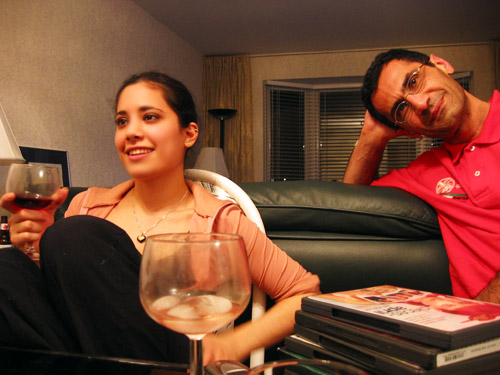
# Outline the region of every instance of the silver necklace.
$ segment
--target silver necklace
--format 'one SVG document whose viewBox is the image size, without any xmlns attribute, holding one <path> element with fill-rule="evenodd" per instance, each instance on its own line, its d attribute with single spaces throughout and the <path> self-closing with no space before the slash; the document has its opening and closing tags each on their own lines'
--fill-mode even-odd
<svg viewBox="0 0 500 375">
<path fill-rule="evenodd" d="M 187 195 L 188 191 L 188 189 L 187 188 L 185 193 L 181 199 L 177 204 L 175 208 L 165 214 L 151 227 L 145 231 L 142 230 L 140 223 L 136 214 L 134 200 L 134 190 L 132 190 L 132 203 L 133 213 L 138 227 L 141 233 L 141 234 L 137 236 L 137 240 L 139 243 L 143 243 L 146 239 L 146 234 L 153 229 L 161 222 L 171 213 L 177 210 Z"/>
</svg>

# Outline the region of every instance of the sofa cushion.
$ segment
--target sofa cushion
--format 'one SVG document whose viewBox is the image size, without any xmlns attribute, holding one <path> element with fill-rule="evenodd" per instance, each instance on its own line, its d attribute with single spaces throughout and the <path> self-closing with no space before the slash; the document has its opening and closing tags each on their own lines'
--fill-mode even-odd
<svg viewBox="0 0 500 375">
<path fill-rule="evenodd" d="M 264 182 L 239 184 L 251 198 L 259 210 L 267 231 L 304 231 L 357 234 L 404 238 L 442 238 L 435 210 L 422 200 L 402 190 L 393 188 L 346 184 L 338 182 L 316 181 L 287 181 L 285 182 Z"/>
</svg>

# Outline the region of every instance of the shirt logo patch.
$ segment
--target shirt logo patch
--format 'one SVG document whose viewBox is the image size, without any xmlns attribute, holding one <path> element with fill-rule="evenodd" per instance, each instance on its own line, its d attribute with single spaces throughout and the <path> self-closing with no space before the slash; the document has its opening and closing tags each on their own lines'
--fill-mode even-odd
<svg viewBox="0 0 500 375">
<path fill-rule="evenodd" d="M 456 184 L 455 180 L 451 177 L 447 177 L 440 180 L 436 185 L 436 194 L 437 194 L 450 199 L 468 199 L 467 195 L 461 191 L 460 185 Z M 453 192 L 454 189 L 459 190 L 459 192 Z"/>
<path fill-rule="evenodd" d="M 454 179 L 450 177 L 446 177 L 448 178 L 444 178 L 439 181 L 438 182 L 436 186 L 436 193 L 440 195 L 442 195 L 451 192 L 455 185 L 456 184 Z"/>
</svg>

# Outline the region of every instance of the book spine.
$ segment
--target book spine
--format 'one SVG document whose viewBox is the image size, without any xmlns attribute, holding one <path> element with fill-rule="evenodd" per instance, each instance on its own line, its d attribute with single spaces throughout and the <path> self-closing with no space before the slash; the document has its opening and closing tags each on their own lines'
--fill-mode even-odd
<svg viewBox="0 0 500 375">
<path fill-rule="evenodd" d="M 495 339 L 491 340 L 477 344 L 454 350 L 441 353 L 436 355 L 436 367 L 440 367 L 454 363 L 460 362 L 465 360 L 500 351 L 500 337 Z"/>
</svg>

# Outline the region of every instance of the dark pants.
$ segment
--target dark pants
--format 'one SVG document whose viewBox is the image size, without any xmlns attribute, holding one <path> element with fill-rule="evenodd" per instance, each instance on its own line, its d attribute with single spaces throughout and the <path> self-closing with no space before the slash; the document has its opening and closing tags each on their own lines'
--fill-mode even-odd
<svg viewBox="0 0 500 375">
<path fill-rule="evenodd" d="M 122 229 L 105 220 L 89 216 L 74 216 L 57 222 L 46 230 L 40 244 L 40 269 L 25 255 L 17 249 L 0 249 L 0 345 L 27 348 L 49 349 L 89 354 L 184 363 L 188 362 L 188 342 L 185 336 L 166 329 L 153 321 L 143 310 L 139 297 L 138 281 L 141 257 L 128 236 Z"/>
</svg>

